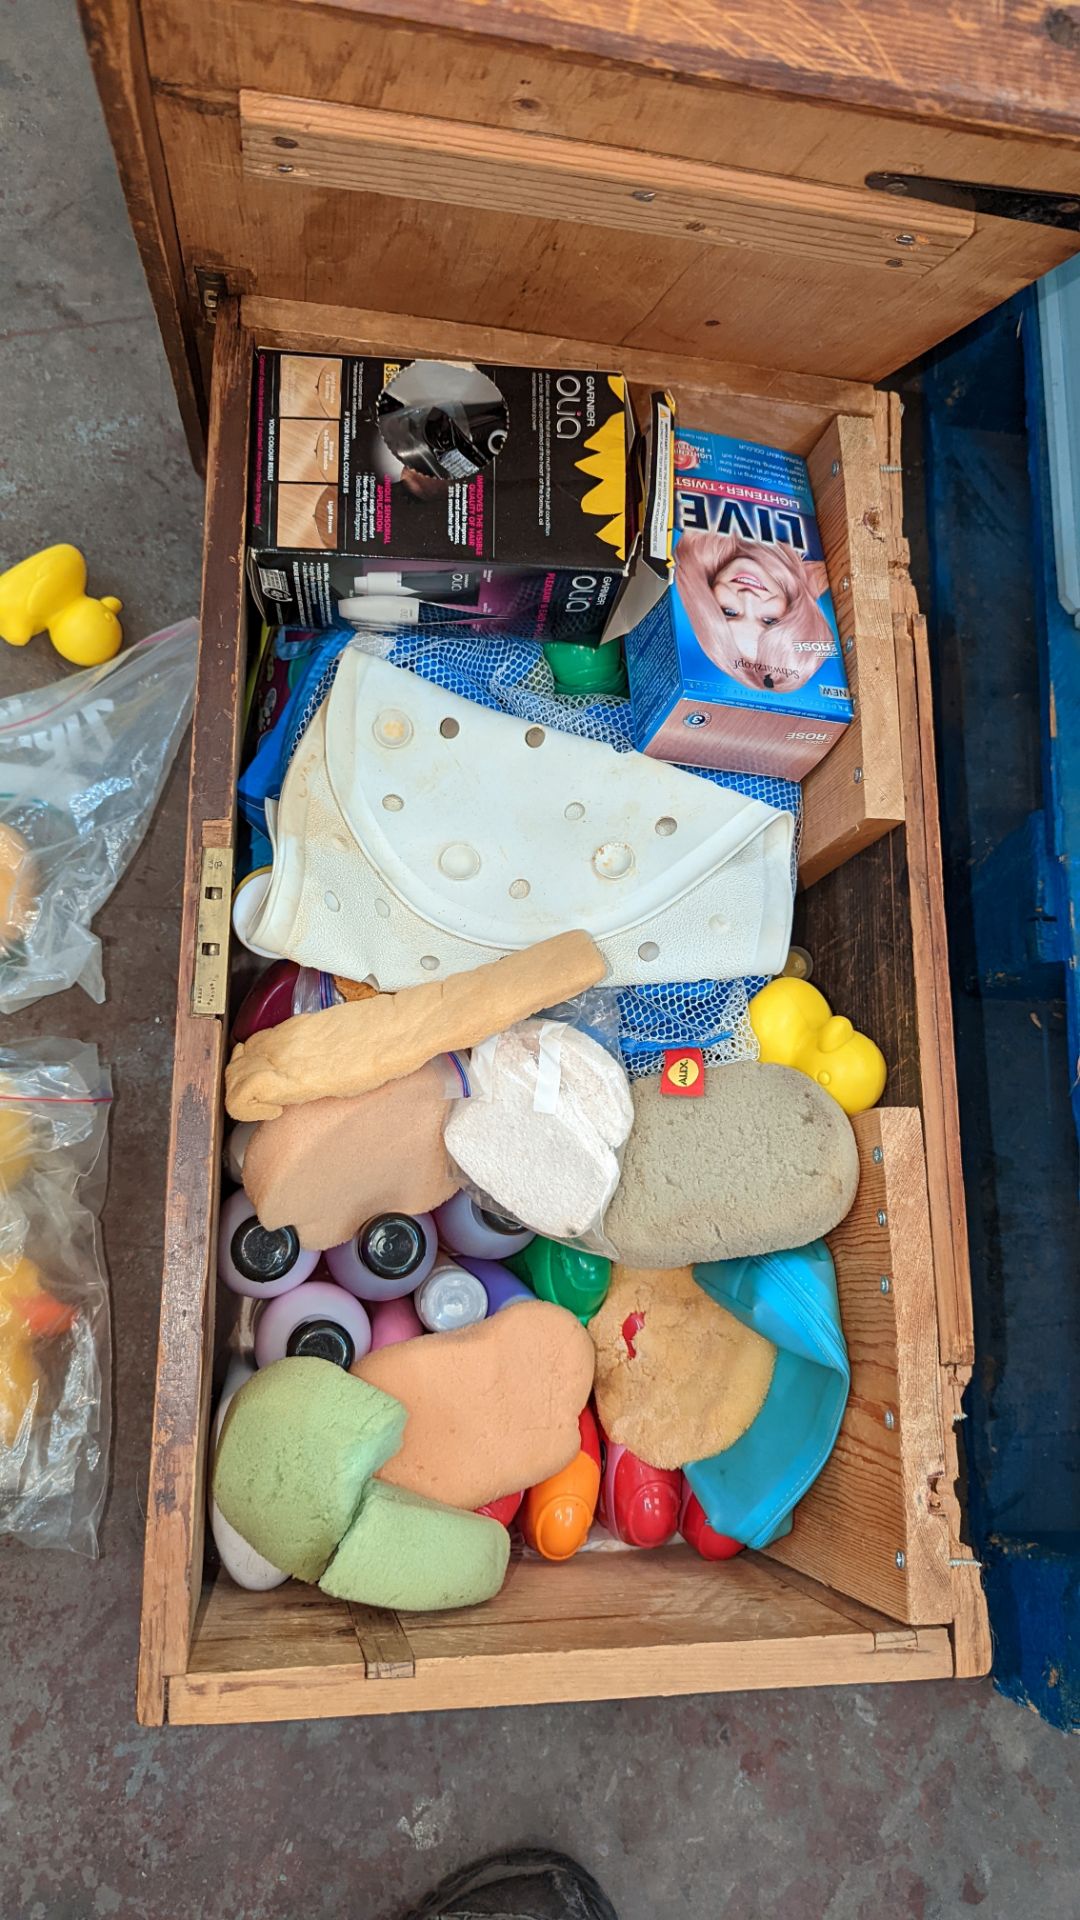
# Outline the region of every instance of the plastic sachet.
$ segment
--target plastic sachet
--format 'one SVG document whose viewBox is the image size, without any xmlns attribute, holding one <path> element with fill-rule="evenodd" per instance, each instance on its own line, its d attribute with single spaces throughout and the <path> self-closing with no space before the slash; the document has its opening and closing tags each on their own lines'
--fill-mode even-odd
<svg viewBox="0 0 1080 1920">
<path fill-rule="evenodd" d="M 105 664 L 0 702 L 0 1015 L 78 983 L 97 1003 L 105 999 L 100 944 L 89 924 L 118 881 L 144 833 L 190 715 L 196 668 L 197 623 L 191 618 L 146 639 Z"/>
<path fill-rule="evenodd" d="M 112 1088 L 94 1047 L 66 1040 L 36 1038 L 0 1047 L 0 1531 L 33 1546 L 62 1547 L 96 1557 L 97 1529 L 106 1493 L 110 1428 L 110 1304 L 97 1223 L 106 1181 L 106 1126 Z"/>
</svg>

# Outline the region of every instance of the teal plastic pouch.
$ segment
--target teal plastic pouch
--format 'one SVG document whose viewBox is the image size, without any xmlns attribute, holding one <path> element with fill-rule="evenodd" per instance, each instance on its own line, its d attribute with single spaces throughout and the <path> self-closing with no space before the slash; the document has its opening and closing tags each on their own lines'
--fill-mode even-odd
<svg viewBox="0 0 1080 1920">
<path fill-rule="evenodd" d="M 759 1549 L 790 1530 L 792 1510 L 817 1478 L 835 1443 L 849 1392 L 850 1368 L 841 1325 L 834 1264 L 826 1243 L 820 1239 L 802 1248 L 751 1258 L 720 1261 L 694 1267 L 695 1279 L 714 1300 L 777 1346 L 777 1360 L 768 1394 L 755 1422 L 733 1446 L 706 1459 L 687 1464 L 685 1472 L 712 1528 Z"/>
</svg>

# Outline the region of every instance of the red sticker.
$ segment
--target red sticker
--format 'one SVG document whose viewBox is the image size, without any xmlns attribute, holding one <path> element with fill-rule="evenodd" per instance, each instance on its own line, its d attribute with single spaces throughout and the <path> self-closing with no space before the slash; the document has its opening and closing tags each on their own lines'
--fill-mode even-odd
<svg viewBox="0 0 1080 1920">
<path fill-rule="evenodd" d="M 703 1097 L 705 1092 L 705 1069 L 702 1050 L 695 1048 L 680 1048 L 665 1051 L 661 1081 L 661 1094 L 674 1097 L 693 1098 Z"/>
</svg>

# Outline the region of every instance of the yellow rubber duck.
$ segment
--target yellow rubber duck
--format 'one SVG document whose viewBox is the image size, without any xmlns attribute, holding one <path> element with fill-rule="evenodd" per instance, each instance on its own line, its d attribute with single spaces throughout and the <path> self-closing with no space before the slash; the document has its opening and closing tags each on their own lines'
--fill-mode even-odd
<svg viewBox="0 0 1080 1920">
<path fill-rule="evenodd" d="M 33 1160 L 33 1124 L 29 1108 L 20 1103 L 14 1083 L 3 1075 L 0 1079 L 0 1194 L 12 1190 L 22 1181 Z"/>
<path fill-rule="evenodd" d="M 13 1448 L 26 1418 L 33 1417 L 42 1376 L 33 1347 L 36 1340 L 56 1336 L 69 1330 L 77 1316 L 74 1309 L 56 1300 L 42 1285 L 40 1273 L 33 1261 L 25 1257 L 0 1267 L 0 1447 Z"/>
<path fill-rule="evenodd" d="M 782 976 L 770 982 L 749 1003 L 750 1020 L 759 1043 L 761 1062 L 790 1066 L 810 1076 L 837 1101 L 849 1116 L 868 1110 L 879 1101 L 888 1075 L 885 1058 L 872 1039 L 854 1029 L 849 1018 L 834 1015 L 824 996 L 806 980 Z"/>
<path fill-rule="evenodd" d="M 87 573 L 85 558 L 75 546 L 59 544 L 35 553 L 0 575 L 0 638 L 13 645 L 22 647 L 39 631 L 47 630 L 56 650 L 68 661 L 83 668 L 107 662 L 120 650 L 123 634 L 117 616 L 123 603 L 111 595 L 98 599 L 86 595 Z"/>
</svg>

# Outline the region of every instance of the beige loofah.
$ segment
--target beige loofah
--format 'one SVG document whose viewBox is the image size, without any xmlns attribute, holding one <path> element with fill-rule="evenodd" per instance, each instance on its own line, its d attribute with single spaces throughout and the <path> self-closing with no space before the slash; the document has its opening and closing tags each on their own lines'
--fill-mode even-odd
<svg viewBox="0 0 1080 1920">
<path fill-rule="evenodd" d="M 831 1231 L 849 1212 L 858 1187 L 858 1151 L 850 1122 L 836 1101 L 804 1074 L 783 1066 L 743 1062 L 708 1069 L 704 1098 L 687 1100 L 662 1096 L 658 1077 L 638 1080 L 631 1089 L 636 1117 L 624 1155 L 621 1181 L 608 1210 L 604 1230 L 621 1263 L 638 1268 L 672 1268 L 799 1247 Z"/>
<path fill-rule="evenodd" d="M 285 1107 L 328 1096 L 356 1096 L 410 1073 L 442 1052 L 470 1048 L 543 1008 L 553 1006 L 599 983 L 606 965 L 594 941 L 583 931 L 570 931 L 479 968 L 446 979 L 364 999 L 315 1013 L 295 1017 L 236 1046 L 226 1072 L 226 1109 L 234 1120 L 274 1119 Z"/>
</svg>

